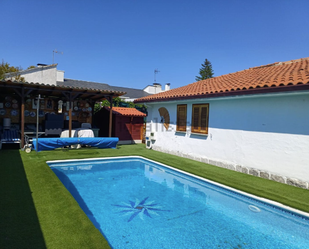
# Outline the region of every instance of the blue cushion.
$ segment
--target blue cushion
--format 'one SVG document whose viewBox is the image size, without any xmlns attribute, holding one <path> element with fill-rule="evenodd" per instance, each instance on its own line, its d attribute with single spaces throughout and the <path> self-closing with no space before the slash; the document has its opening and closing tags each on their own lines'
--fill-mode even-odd
<svg viewBox="0 0 309 249">
<path fill-rule="evenodd" d="M 72 145 L 77 144 L 85 145 L 89 145 L 93 147 L 102 148 L 116 148 L 119 138 L 117 137 L 77 137 L 79 138 L 72 137 L 74 138 L 38 138 L 38 148 L 35 147 L 37 147 L 36 142 L 37 142 L 35 138 L 33 140 L 33 148 L 38 151 L 47 150 L 52 150 L 56 148 Z"/>
<path fill-rule="evenodd" d="M 4 131 L 1 137 L 1 141 L 4 142 L 16 142 L 20 141 L 20 139 L 19 132 L 16 130 L 4 130 Z"/>
</svg>

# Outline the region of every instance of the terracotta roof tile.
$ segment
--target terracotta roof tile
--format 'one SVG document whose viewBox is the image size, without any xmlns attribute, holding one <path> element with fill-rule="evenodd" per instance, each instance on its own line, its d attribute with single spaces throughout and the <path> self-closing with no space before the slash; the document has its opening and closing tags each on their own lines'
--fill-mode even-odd
<svg viewBox="0 0 309 249">
<path fill-rule="evenodd" d="M 132 116 L 141 117 L 145 117 L 146 115 L 145 113 L 141 112 L 134 108 L 117 107 L 113 107 L 112 110 L 113 114 L 117 115 Z M 108 107 L 104 107 L 105 109 L 109 111 L 111 109 Z"/>
<path fill-rule="evenodd" d="M 220 76 L 192 83 L 188 85 L 167 91 L 137 99 L 135 102 L 150 102 L 167 100 L 180 99 L 211 97 L 215 95 L 221 95 L 225 96 L 231 94 L 249 94 L 256 90 L 267 91 L 281 91 L 284 87 L 289 86 L 295 87 L 299 85 L 303 85 L 307 84 L 309 87 L 309 57 L 285 62 L 278 62 L 266 65 L 251 68 L 241 71 Z"/>
</svg>

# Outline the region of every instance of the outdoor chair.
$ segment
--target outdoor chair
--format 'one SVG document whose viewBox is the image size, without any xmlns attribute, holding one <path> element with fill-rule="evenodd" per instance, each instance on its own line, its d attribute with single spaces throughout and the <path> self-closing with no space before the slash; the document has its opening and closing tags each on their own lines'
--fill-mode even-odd
<svg viewBox="0 0 309 249">
<path fill-rule="evenodd" d="M 16 130 L 4 130 L 3 134 L 1 135 L 0 144 L 0 149 L 2 149 L 2 144 L 12 144 L 17 143 L 21 144 L 20 136 L 18 131 Z"/>
<path fill-rule="evenodd" d="M 89 123 L 82 123 L 81 126 L 81 128 L 90 129 L 91 129 L 91 124 Z"/>
</svg>

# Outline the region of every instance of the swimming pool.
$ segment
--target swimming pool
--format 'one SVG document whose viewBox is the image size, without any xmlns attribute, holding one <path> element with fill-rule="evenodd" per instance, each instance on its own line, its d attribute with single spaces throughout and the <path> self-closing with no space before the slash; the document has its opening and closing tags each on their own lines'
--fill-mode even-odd
<svg viewBox="0 0 309 249">
<path fill-rule="evenodd" d="M 127 157 L 125 158 L 88 159 L 80 160 L 52 161 L 46 162 L 70 192 L 96 227 L 105 237 L 113 248 L 274 248 L 309 248 L 309 219 L 305 213 L 297 213 L 282 207 L 274 206 L 272 202 L 265 202 L 260 199 L 193 176 L 176 171 L 169 167 L 141 157 Z"/>
</svg>

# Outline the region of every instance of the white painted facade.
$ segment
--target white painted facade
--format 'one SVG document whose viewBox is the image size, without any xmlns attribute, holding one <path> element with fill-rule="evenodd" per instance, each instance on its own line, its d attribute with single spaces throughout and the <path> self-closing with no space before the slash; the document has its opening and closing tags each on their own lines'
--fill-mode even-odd
<svg viewBox="0 0 309 249">
<path fill-rule="evenodd" d="M 170 83 L 166 83 L 165 85 L 165 89 L 163 91 L 161 84 L 157 83 L 153 83 L 153 85 L 149 85 L 142 90 L 150 94 L 155 94 L 170 90 Z"/>
<path fill-rule="evenodd" d="M 235 170 L 239 167 L 245 169 L 255 169 L 261 172 L 267 172 L 286 179 L 297 179 L 305 182 L 307 189 L 309 180 L 309 92 L 269 94 L 250 96 L 187 100 L 152 103 L 147 103 L 148 108 L 147 127 L 147 137 L 153 131 L 155 138 L 151 148 L 177 155 L 186 157 Z M 209 126 L 208 135 L 192 134 L 190 125 L 191 121 L 192 104 L 209 103 Z M 177 104 L 187 104 L 187 132 L 176 132 Z M 167 131 L 163 125 L 158 110 L 162 106 L 168 110 L 170 117 L 170 125 Z"/>
<path fill-rule="evenodd" d="M 20 76 L 24 78 L 26 82 L 41 83 L 53 85 L 57 85 L 57 81 L 59 81 L 63 82 L 64 80 L 64 71 L 60 70 L 57 70 L 57 64 L 49 65 L 42 65 L 38 64 L 38 66 L 34 68 L 27 69 L 20 72 Z M 10 74 L 6 74 L 6 79 L 9 79 L 14 80 L 14 77 L 11 77 Z"/>
<path fill-rule="evenodd" d="M 26 82 L 43 83 L 45 84 L 56 85 L 57 73 L 57 66 L 55 63 L 54 65 L 48 66 L 38 66 L 38 67 L 22 71 L 20 74 L 23 78 L 24 77 Z"/>
<path fill-rule="evenodd" d="M 61 70 L 57 70 L 57 76 L 56 81 L 61 82 L 65 81 L 64 80 L 64 75 L 65 71 Z"/>
</svg>

